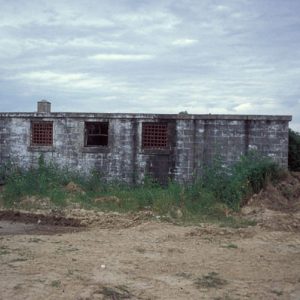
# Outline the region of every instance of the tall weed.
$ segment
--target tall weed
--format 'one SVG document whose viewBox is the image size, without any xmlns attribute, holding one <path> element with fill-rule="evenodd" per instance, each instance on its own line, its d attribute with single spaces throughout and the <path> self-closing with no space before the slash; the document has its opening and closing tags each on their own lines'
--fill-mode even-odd
<svg viewBox="0 0 300 300">
<path fill-rule="evenodd" d="M 175 209 L 180 209 L 185 215 L 198 214 L 213 216 L 224 215 L 228 209 L 238 210 L 248 197 L 263 188 L 268 180 L 275 180 L 279 173 L 279 168 L 274 162 L 254 152 L 250 152 L 246 155 L 241 157 L 239 161 L 230 167 L 222 165 L 221 159 L 217 157 L 210 165 L 205 167 L 201 177 L 196 178 L 194 182 L 188 185 L 183 185 L 170 181 L 167 187 L 162 187 L 149 177 L 146 177 L 143 184 L 134 186 L 118 182 L 105 182 L 100 172 L 94 171 L 88 176 L 83 175 L 58 166 L 52 163 L 46 163 L 41 155 L 37 168 L 25 170 L 16 167 L 12 164 L 5 169 L 6 184 L 4 191 L 4 203 L 9 206 L 19 201 L 23 196 L 34 195 L 42 197 L 49 197 L 53 204 L 57 206 L 64 206 L 67 200 L 75 202 L 87 207 L 96 207 L 107 210 L 132 211 L 146 209 L 151 209 L 160 214 L 167 214 Z M 77 184 L 84 192 L 68 193 L 64 187 L 71 181 Z M 94 198 L 114 196 L 121 200 L 116 203 L 101 201 L 95 202 Z"/>
</svg>

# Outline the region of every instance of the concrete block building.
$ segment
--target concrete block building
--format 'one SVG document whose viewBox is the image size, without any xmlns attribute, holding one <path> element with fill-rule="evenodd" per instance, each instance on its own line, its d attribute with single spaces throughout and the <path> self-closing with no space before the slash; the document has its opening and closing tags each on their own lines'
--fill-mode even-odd
<svg viewBox="0 0 300 300">
<path fill-rule="evenodd" d="M 75 113 L 51 112 L 51 104 L 45 100 L 38 102 L 37 112 L 29 113 L 0 113 L 0 166 L 10 161 L 26 169 L 36 165 L 39 157 L 42 153 L 46 161 L 52 161 L 60 166 L 64 166 L 86 173 L 97 170 L 108 180 L 119 180 L 131 183 L 141 182 L 147 173 L 162 183 L 166 183 L 170 178 L 182 183 L 189 182 L 200 173 L 204 165 L 210 162 L 216 155 L 220 155 L 225 164 L 230 164 L 238 160 L 240 156 L 253 149 L 272 158 L 283 167 L 287 169 L 288 159 L 288 126 L 291 116 L 258 115 L 164 114 L 90 113 Z"/>
</svg>

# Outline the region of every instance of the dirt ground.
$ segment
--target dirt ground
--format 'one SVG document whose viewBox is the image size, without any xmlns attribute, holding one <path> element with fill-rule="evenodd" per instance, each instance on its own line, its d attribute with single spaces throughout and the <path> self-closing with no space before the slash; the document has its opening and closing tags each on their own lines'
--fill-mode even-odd
<svg viewBox="0 0 300 300">
<path fill-rule="evenodd" d="M 245 218 L 256 220 L 258 225 L 245 228 L 223 228 L 213 224 L 201 224 L 197 226 L 180 226 L 156 220 L 150 212 L 130 214 L 105 213 L 73 209 L 60 215 L 56 212 L 37 212 L 33 215 L 27 212 L 0 211 L 0 299 L 169 299 L 300 299 L 300 216 L 297 178 L 293 176 L 277 187 L 269 185 L 265 190 L 252 198 L 242 211 Z M 272 202 L 271 193 L 278 201 Z"/>
</svg>

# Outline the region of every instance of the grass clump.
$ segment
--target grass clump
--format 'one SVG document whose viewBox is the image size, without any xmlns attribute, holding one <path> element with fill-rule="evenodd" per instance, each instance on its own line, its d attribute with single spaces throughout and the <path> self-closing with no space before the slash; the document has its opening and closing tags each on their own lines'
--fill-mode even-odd
<svg viewBox="0 0 300 300">
<path fill-rule="evenodd" d="M 5 255 L 10 254 L 10 252 L 6 246 L 1 246 L 0 249 L 0 255 Z"/>
<path fill-rule="evenodd" d="M 55 288 L 59 288 L 61 285 L 61 281 L 59 280 L 54 280 L 51 282 L 51 286 Z"/>
<path fill-rule="evenodd" d="M 222 166 L 220 159 L 215 159 L 213 163 L 205 170 L 203 178 L 203 185 L 209 189 L 213 194 L 217 202 L 225 203 L 230 208 L 234 210 L 238 210 L 245 200 L 250 197 L 254 193 L 258 193 L 266 184 L 269 180 L 274 181 L 280 177 L 281 171 L 278 165 L 270 159 L 260 155 L 257 152 L 251 151 L 246 155 L 242 156 L 238 162 L 229 167 Z"/>
<path fill-rule="evenodd" d="M 227 280 L 220 278 L 218 273 L 214 272 L 209 272 L 208 274 L 198 278 L 194 281 L 194 284 L 199 288 L 218 288 L 228 283 Z"/>
<path fill-rule="evenodd" d="M 52 202 L 58 205 L 65 205 L 66 191 L 61 187 L 68 181 L 67 177 L 70 177 L 66 170 L 58 169 L 53 163 L 46 164 L 42 156 L 41 156 L 38 163 L 38 167 L 27 170 L 22 169 L 10 164 L 5 168 L 3 178 L 4 176 L 6 181 L 3 198 L 5 206 L 13 206 L 14 203 L 18 203 L 22 197 L 29 196 L 49 197 Z"/>
<path fill-rule="evenodd" d="M 105 287 L 105 286 L 96 291 L 97 294 L 101 294 L 107 298 L 110 299 L 117 299 L 115 300 L 124 299 L 129 299 L 133 298 L 133 296 L 129 291 L 126 286 L 120 285 L 119 286 L 113 287 Z"/>
<path fill-rule="evenodd" d="M 237 249 L 238 247 L 236 244 L 230 243 L 226 245 L 221 246 L 223 247 L 221 248 L 233 249 Z"/>
<path fill-rule="evenodd" d="M 229 215 L 229 211 L 237 211 L 253 193 L 257 193 L 270 180 L 276 180 L 280 173 L 278 166 L 272 161 L 254 152 L 250 152 L 230 167 L 223 166 L 220 159 L 216 159 L 208 166 L 204 168 L 202 176 L 198 178 L 191 184 L 183 185 L 170 181 L 167 187 L 163 187 L 150 178 L 145 178 L 144 183 L 134 186 L 118 182 L 105 182 L 99 172 L 94 171 L 88 176 L 60 168 L 52 163 L 46 163 L 41 155 L 37 168 L 23 170 L 12 165 L 4 169 L 6 183 L 3 195 L 4 206 L 10 207 L 19 205 L 22 198 L 31 196 L 49 199 L 52 206 L 61 207 L 70 204 L 76 204 L 87 209 L 96 208 L 105 211 L 114 211 L 125 212 L 149 209 L 163 217 L 174 219 L 206 221 L 218 221 L 222 226 L 239 227 L 244 227 L 255 224 L 250 221 L 235 218 Z"/>
</svg>

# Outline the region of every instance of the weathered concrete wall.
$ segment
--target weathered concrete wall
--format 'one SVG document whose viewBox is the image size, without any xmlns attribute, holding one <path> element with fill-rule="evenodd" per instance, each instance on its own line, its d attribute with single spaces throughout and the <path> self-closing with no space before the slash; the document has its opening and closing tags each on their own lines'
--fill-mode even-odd
<svg viewBox="0 0 300 300">
<path fill-rule="evenodd" d="M 161 182 L 166 183 L 169 178 L 182 182 L 189 182 L 200 173 L 204 164 L 209 162 L 217 155 L 221 156 L 225 164 L 230 164 L 238 160 L 239 156 L 254 148 L 262 153 L 271 157 L 283 167 L 287 167 L 288 157 L 288 123 L 291 117 L 287 116 L 267 116 L 189 115 L 184 116 L 176 115 L 120 114 L 89 114 L 55 113 L 44 114 L 30 113 L 1 113 L 0 118 L 0 164 L 4 164 L 9 160 L 25 168 L 38 164 L 39 157 L 42 152 L 46 160 L 55 162 L 60 166 L 64 166 L 87 173 L 94 169 L 100 171 L 107 180 L 115 179 L 125 181 L 129 183 L 142 181 L 146 174 L 150 174 L 155 177 Z M 168 122 L 168 133 L 169 145 L 167 149 L 161 150 L 148 150 L 142 149 L 142 122 L 158 122 Z M 109 122 L 109 135 L 107 147 L 84 147 L 84 128 L 87 121 Z M 53 121 L 53 147 L 31 147 L 31 124 L 32 120 Z"/>
<path fill-rule="evenodd" d="M 211 117 L 211 119 L 177 120 L 177 126 L 176 167 L 175 177 L 177 181 L 184 182 L 190 181 L 193 177 L 200 174 L 204 164 L 209 164 L 216 156 L 220 156 L 225 165 L 229 165 L 237 161 L 241 155 L 245 154 L 250 150 L 256 150 L 262 154 L 271 158 L 284 168 L 288 166 L 288 120 L 279 117 L 278 119 L 259 116 L 255 117 L 237 116 L 237 121 L 234 118 L 226 119 L 224 115 L 224 119 L 220 119 Z"/>
</svg>

